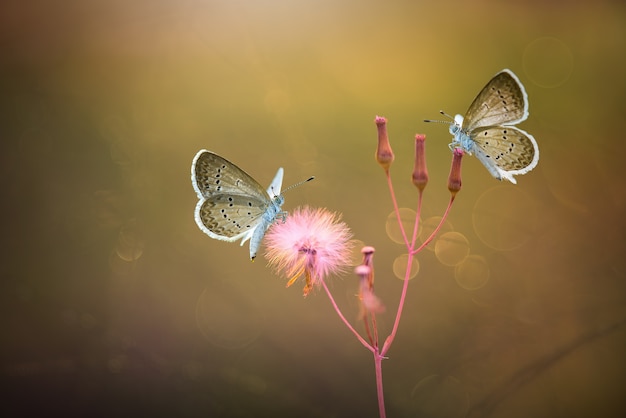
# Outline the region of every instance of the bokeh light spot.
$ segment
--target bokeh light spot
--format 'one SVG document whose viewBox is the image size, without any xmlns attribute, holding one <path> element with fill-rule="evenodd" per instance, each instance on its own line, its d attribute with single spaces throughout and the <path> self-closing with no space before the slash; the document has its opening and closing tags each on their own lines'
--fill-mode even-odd
<svg viewBox="0 0 626 418">
<path fill-rule="evenodd" d="M 483 243 L 493 249 L 502 251 L 515 249 L 525 244 L 531 237 L 534 230 L 537 216 L 535 207 L 529 196 L 519 188 L 512 186 L 499 186 L 486 191 L 476 202 L 473 213 L 473 224 L 476 233 Z"/>
<path fill-rule="evenodd" d="M 455 266 L 462 262 L 468 255 L 470 250 L 467 238 L 459 232 L 451 231 L 443 234 L 436 240 L 435 247 L 435 254 L 438 260 L 443 264 L 447 266 Z"/>
<path fill-rule="evenodd" d="M 117 255 L 123 260 L 128 262 L 137 260 L 142 256 L 144 247 L 144 242 L 135 220 L 131 220 L 124 225 L 120 230 L 116 250 Z"/>
<path fill-rule="evenodd" d="M 391 240 L 397 243 L 404 243 L 404 239 L 394 210 L 388 216 L 386 222 L 386 230 L 387 234 Z M 405 232 L 408 238 L 412 236 L 416 214 L 414 210 L 407 208 L 399 208 L 400 218 Z"/>
<path fill-rule="evenodd" d="M 429 238 L 441 221 L 442 217 L 440 216 L 434 216 L 428 218 L 421 222 L 420 228 L 419 239 L 422 243 Z M 447 220 L 446 220 L 439 231 L 439 235 L 453 230 L 452 224 Z M 434 245 L 428 245 L 424 248 L 434 252 Z"/>
<path fill-rule="evenodd" d="M 455 267 L 455 279 L 458 285 L 464 289 L 469 290 L 476 290 L 485 286 L 489 280 L 490 274 L 489 265 L 483 256 L 477 255 L 469 255 L 459 264 Z"/>
<path fill-rule="evenodd" d="M 402 254 L 395 259 L 393 263 L 393 271 L 395 276 L 400 279 L 404 281 L 406 273 L 408 260 L 408 254 Z M 419 272 L 420 267 L 419 260 L 415 257 L 413 257 L 412 263 L 409 276 L 409 280 L 415 277 Z"/>
<path fill-rule="evenodd" d="M 568 46 L 562 41 L 553 37 L 542 37 L 536 39 L 528 44 L 523 55 L 523 67 L 526 75 L 532 82 L 541 87 L 548 88 L 554 88 L 563 85 L 569 78 L 573 70 L 574 63 L 572 53 Z"/>
</svg>

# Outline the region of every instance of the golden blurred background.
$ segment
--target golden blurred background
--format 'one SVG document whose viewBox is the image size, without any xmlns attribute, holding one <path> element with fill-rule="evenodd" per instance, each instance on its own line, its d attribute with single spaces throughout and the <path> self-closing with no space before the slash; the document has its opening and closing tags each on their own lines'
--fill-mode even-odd
<svg viewBox="0 0 626 418">
<path fill-rule="evenodd" d="M 441 237 L 419 256 L 397 338 L 383 366 L 388 417 L 623 417 L 626 413 L 626 262 L 623 124 L 626 107 L 626 7 L 622 1 L 477 1 L 473 2 L 276 0 L 5 1 L 0 6 L 2 183 L 4 231 L 2 240 L 0 377 L 4 383 L 1 416 L 348 417 L 377 417 L 373 359 L 340 322 L 323 291 L 302 299 L 300 284 L 285 290 L 285 281 L 267 268 L 263 257 L 250 264 L 247 247 L 212 240 L 198 229 L 192 216 L 197 199 L 190 182 L 190 164 L 197 150 L 207 148 L 235 162 L 266 186 L 279 166 L 285 167 L 285 187 L 315 174 L 316 180 L 286 194 L 286 211 L 305 204 L 341 212 L 359 241 L 376 247 L 376 289 L 388 310 L 378 318 L 382 339 L 390 330 L 402 283 L 393 273 L 402 267 L 403 246 L 396 243 L 386 218 L 393 211 L 383 173 L 373 159 L 376 142 L 375 114 L 387 117 L 396 160 L 391 169 L 403 214 L 415 209 L 417 192 L 410 182 L 415 132 L 426 133 L 430 177 L 422 214 L 425 230 L 443 214 L 449 195 L 446 184 L 451 158 L 447 126 L 422 122 L 443 111 L 462 114 L 485 83 L 502 68 L 511 68 L 525 85 L 530 99 L 530 118 L 520 126 L 536 137 L 542 155 L 537 168 L 513 185 L 495 181 L 474 157 L 463 158 L 463 185 Z M 357 278 L 350 273 L 329 284 L 346 316 L 356 324 Z"/>
</svg>

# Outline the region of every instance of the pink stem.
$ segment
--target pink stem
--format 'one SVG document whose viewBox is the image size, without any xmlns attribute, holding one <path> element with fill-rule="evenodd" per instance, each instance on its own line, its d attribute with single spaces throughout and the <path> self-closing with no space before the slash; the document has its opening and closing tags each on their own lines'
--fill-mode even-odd
<svg viewBox="0 0 626 418">
<path fill-rule="evenodd" d="M 414 229 L 411 243 L 411 247 L 407 250 L 410 252 L 412 248 L 414 248 L 417 237 L 418 230 L 421 213 L 422 199 L 422 190 L 420 190 L 419 193 L 417 208 L 416 213 L 416 218 L 414 224 Z"/>
<path fill-rule="evenodd" d="M 324 280 L 321 280 L 322 285 L 326 292 L 335 310 L 340 318 L 344 323 L 352 332 L 357 338 L 367 349 L 376 354 L 375 348 L 371 345 L 364 339 L 361 336 L 353 327 L 347 320 L 336 303 L 333 297 Z"/>
<path fill-rule="evenodd" d="M 368 317 L 366 313 L 364 313 L 363 316 L 363 321 L 364 327 L 370 343 L 374 348 L 377 345 L 374 343 L 374 339 L 373 339 L 368 320 Z"/>
<path fill-rule="evenodd" d="M 413 258 L 416 255 L 409 251 L 409 256 L 407 262 L 406 272 L 404 274 L 404 283 L 402 286 L 402 293 L 400 296 L 400 301 L 398 304 L 398 310 L 396 313 L 396 319 L 393 324 L 393 328 L 391 332 L 385 341 L 385 344 L 383 344 L 383 348 L 380 352 L 381 357 L 386 355 L 398 331 L 398 327 L 400 326 L 400 318 L 402 315 L 402 310 L 404 307 L 404 301 L 406 298 L 407 289 L 409 288 L 409 281 L 411 273 L 411 267 L 413 264 Z"/>
<path fill-rule="evenodd" d="M 406 246 L 409 248 L 409 242 L 405 233 L 400 215 L 398 206 L 392 182 L 389 172 L 390 171 L 386 171 L 386 175 L 389 189 L 391 196 L 394 209 L 397 219 L 398 224 Z"/>
<path fill-rule="evenodd" d="M 371 313 L 371 317 L 372 325 L 374 332 L 374 346 L 378 351 L 379 345 L 379 339 L 377 325 L 376 321 L 376 317 L 374 313 Z"/>
<path fill-rule="evenodd" d="M 381 356 L 385 356 L 395 338 L 399 325 L 408 288 L 408 283 L 410 279 L 410 275 L 413 259 L 416 253 L 410 250 L 412 246 L 409 248 L 407 266 L 405 272 L 405 276 L 401 295 L 392 331 L 385 341 L 382 349 L 380 353 Z M 420 192 L 418 200 L 418 211 L 416 215 L 416 225 L 414 229 L 413 243 L 415 242 L 417 230 L 417 223 L 420 215 L 422 200 L 422 193 Z"/>
<path fill-rule="evenodd" d="M 438 225 L 428 238 L 416 249 L 410 252 L 410 255 L 414 255 L 420 252 L 427 245 L 432 241 L 443 225 L 450 211 L 452 204 L 454 200 L 454 196 L 452 196 L 444 214 Z"/>
<path fill-rule="evenodd" d="M 385 418 L 386 416 L 384 400 L 383 386 L 382 373 L 382 360 L 384 357 L 380 354 L 374 352 L 375 367 L 376 381 L 378 402 L 379 408 L 379 414 L 380 418 Z"/>
</svg>

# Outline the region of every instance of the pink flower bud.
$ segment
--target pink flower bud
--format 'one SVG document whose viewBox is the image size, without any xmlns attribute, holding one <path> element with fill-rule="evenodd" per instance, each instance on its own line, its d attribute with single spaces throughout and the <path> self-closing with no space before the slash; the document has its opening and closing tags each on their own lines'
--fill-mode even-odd
<svg viewBox="0 0 626 418">
<path fill-rule="evenodd" d="M 368 278 L 374 274 L 371 268 L 365 265 L 360 265 L 355 268 L 355 272 L 359 277 L 359 298 L 361 305 L 359 317 L 363 318 L 367 312 L 375 314 L 384 312 L 385 308 L 381 300 L 375 294 Z"/>
<path fill-rule="evenodd" d="M 421 191 L 425 188 L 428 181 L 428 173 L 426 165 L 425 150 L 425 141 L 426 137 L 422 134 L 417 134 L 415 137 L 415 163 L 413 172 L 412 177 L 412 181 L 415 186 Z"/>
<path fill-rule="evenodd" d="M 369 272 L 367 276 L 367 281 L 371 289 L 374 284 L 374 272 L 373 259 L 375 248 L 371 246 L 366 246 L 362 248 L 361 252 L 363 255 L 363 260 L 362 265 L 368 268 Z M 356 273 L 359 274 L 358 270 L 358 266 Z"/>
<path fill-rule="evenodd" d="M 461 148 L 455 148 L 453 152 L 453 157 L 450 174 L 448 180 L 448 188 L 454 198 L 456 194 L 461 188 L 461 163 L 464 152 Z"/>
<path fill-rule="evenodd" d="M 371 268 L 365 265 L 360 265 L 355 268 L 355 273 L 363 279 L 365 279 L 366 280 L 368 276 L 371 272 Z"/>
<path fill-rule="evenodd" d="M 375 251 L 375 248 L 371 246 L 366 246 L 362 248 L 361 252 L 363 255 L 363 265 L 367 266 L 371 266 L 372 264 L 373 255 Z"/>
<path fill-rule="evenodd" d="M 378 163 L 382 166 L 385 171 L 388 171 L 389 168 L 394 159 L 394 155 L 389 142 L 386 125 L 387 121 L 384 117 L 376 116 L 375 120 L 378 130 L 378 145 L 376 155 L 376 159 Z"/>
</svg>

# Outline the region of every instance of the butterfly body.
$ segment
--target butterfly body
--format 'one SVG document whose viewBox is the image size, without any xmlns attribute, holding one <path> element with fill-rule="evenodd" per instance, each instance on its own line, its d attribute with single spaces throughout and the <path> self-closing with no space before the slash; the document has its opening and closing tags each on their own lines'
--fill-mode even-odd
<svg viewBox="0 0 626 418">
<path fill-rule="evenodd" d="M 529 172 L 538 164 L 539 152 L 537 143 L 533 136 L 514 126 L 528 118 L 528 97 L 523 86 L 515 74 L 506 68 L 494 76 L 481 91 L 471 104 L 465 116 L 456 115 L 449 129 L 454 141 L 450 145 L 451 149 L 458 147 L 462 148 L 466 153 L 473 155 L 484 165 L 492 176 L 499 180 L 505 179 L 515 184 L 514 175 L 520 175 Z"/>
<path fill-rule="evenodd" d="M 472 154 L 475 142 L 471 138 L 468 132 L 464 131 L 462 128 L 463 117 L 460 115 L 455 115 L 454 123 L 450 124 L 449 132 L 453 135 L 453 142 L 449 146 L 452 150 L 455 146 L 460 146 L 466 153 Z"/>
<path fill-rule="evenodd" d="M 199 228 L 212 238 L 230 242 L 241 240 L 241 246 L 250 239 L 250 259 L 254 259 L 266 231 L 277 218 L 285 219 L 287 213 L 282 211 L 283 197 L 280 193 L 283 176 L 283 169 L 279 168 L 267 191 L 248 174 L 233 163 L 214 153 L 206 150 L 202 150 L 197 153 L 192 162 L 191 173 L 192 184 L 199 200 L 196 206 L 194 217 Z"/>
</svg>

